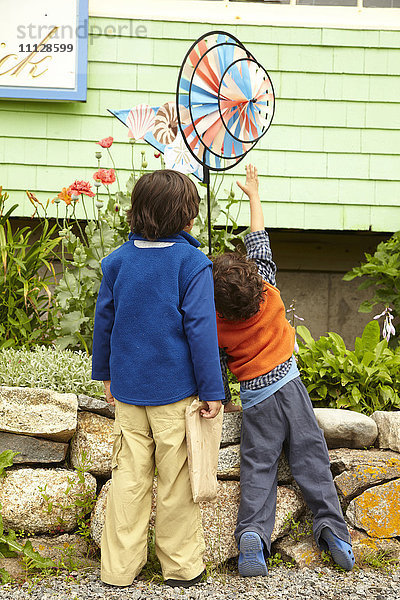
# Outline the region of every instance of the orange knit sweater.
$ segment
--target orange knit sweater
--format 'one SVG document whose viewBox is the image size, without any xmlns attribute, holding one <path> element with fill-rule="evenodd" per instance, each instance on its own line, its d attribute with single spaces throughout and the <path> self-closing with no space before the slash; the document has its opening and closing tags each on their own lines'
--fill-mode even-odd
<svg viewBox="0 0 400 600">
<path fill-rule="evenodd" d="M 244 321 L 229 321 L 217 315 L 218 342 L 220 347 L 225 349 L 228 356 L 228 364 L 230 369 L 237 377 L 239 381 L 249 380 L 269 372 L 277 366 L 289 359 L 293 352 L 294 348 L 295 331 L 286 319 L 285 308 L 278 289 L 265 281 L 264 289 L 265 301 L 261 302 L 259 311 L 252 317 Z"/>
</svg>

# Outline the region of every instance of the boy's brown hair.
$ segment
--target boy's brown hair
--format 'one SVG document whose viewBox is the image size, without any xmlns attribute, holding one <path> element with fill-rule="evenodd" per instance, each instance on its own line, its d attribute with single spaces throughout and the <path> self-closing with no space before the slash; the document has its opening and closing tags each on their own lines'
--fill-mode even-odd
<svg viewBox="0 0 400 600">
<path fill-rule="evenodd" d="M 216 310 L 219 315 L 226 319 L 234 321 L 247 320 L 258 312 L 261 302 L 265 301 L 264 286 L 264 282 L 258 271 L 256 263 L 245 256 L 238 253 L 226 253 L 213 258 L 214 293 Z"/>
<path fill-rule="evenodd" d="M 157 170 L 151 173 L 143 175 L 136 183 L 132 192 L 131 201 L 131 207 L 127 212 L 127 219 L 132 231 L 148 240 L 152 240 L 173 235 L 184 229 L 198 214 L 200 198 L 195 184 L 187 176 L 172 170 Z"/>
</svg>

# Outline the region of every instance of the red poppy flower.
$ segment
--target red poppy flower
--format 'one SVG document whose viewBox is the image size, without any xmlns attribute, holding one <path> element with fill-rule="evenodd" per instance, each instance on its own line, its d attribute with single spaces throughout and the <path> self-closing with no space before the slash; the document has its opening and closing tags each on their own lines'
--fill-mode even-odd
<svg viewBox="0 0 400 600">
<path fill-rule="evenodd" d="M 101 140 L 98 142 L 96 143 L 99 145 L 103 148 L 110 148 L 114 140 L 113 137 L 110 136 Z"/>
<path fill-rule="evenodd" d="M 95 180 L 99 181 L 105 185 L 109 185 L 115 182 L 116 178 L 114 169 L 110 169 L 108 170 L 104 169 L 100 169 L 92 176 Z"/>
<path fill-rule="evenodd" d="M 73 194 L 77 195 L 84 194 L 90 197 L 94 197 L 95 193 L 91 190 L 91 186 L 89 182 L 81 181 L 76 180 L 73 184 L 70 185 L 67 191 L 67 192 L 71 197 Z"/>
<path fill-rule="evenodd" d="M 155 158 L 159 158 L 161 156 L 161 152 L 155 152 L 154 155 Z"/>
</svg>

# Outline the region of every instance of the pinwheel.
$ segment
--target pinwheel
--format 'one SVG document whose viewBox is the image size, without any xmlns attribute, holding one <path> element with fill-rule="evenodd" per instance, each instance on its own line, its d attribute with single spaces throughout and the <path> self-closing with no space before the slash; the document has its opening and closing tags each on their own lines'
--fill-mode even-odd
<svg viewBox="0 0 400 600">
<path fill-rule="evenodd" d="M 234 167 L 254 146 L 267 131 L 274 115 L 275 99 L 273 85 L 267 72 L 237 38 L 226 32 L 215 31 L 203 35 L 190 47 L 183 61 L 178 78 L 176 96 L 178 120 L 181 133 L 189 151 L 204 166 L 204 181 L 207 185 L 207 197 L 209 250 L 211 254 L 210 184 L 210 170 L 221 171 Z M 185 117 L 189 110 L 190 120 Z"/>
<path fill-rule="evenodd" d="M 206 168 L 217 171 L 229 169 L 240 161 L 266 132 L 272 121 L 274 110 L 274 93 L 271 81 L 267 72 L 233 35 L 222 32 L 211 32 L 201 37 L 189 49 L 181 67 L 178 79 L 176 98 L 180 129 L 189 149 Z M 185 109 L 189 111 L 190 122 L 180 117 Z"/>
</svg>

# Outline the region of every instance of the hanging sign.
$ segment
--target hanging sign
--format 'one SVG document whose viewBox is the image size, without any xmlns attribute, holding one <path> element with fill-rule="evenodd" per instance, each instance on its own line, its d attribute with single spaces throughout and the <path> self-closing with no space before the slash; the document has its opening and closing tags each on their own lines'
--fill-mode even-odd
<svg viewBox="0 0 400 600">
<path fill-rule="evenodd" d="M 1 0 L 0 43 L 0 98 L 40 99 L 45 100 L 86 100 L 87 74 L 88 6 L 88 0 Z"/>
</svg>

